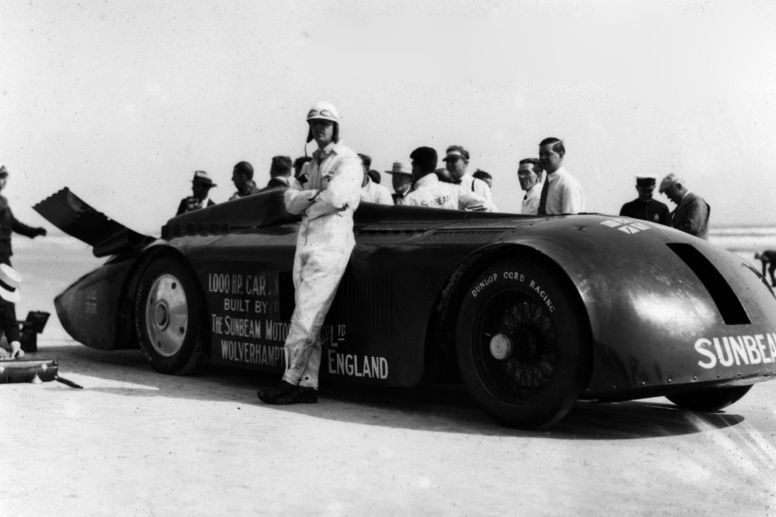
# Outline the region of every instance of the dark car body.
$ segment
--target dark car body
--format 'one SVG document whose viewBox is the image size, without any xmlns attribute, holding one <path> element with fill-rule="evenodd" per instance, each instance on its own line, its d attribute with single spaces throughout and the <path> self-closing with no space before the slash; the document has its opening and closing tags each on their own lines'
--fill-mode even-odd
<svg viewBox="0 0 776 517">
<path fill-rule="evenodd" d="M 530 344 L 563 330 L 565 320 L 556 320 L 559 312 L 575 311 L 574 330 L 584 354 L 575 356 L 581 385 L 573 398 L 617 400 L 754 384 L 776 374 L 776 299 L 758 272 L 740 257 L 671 228 L 628 218 L 594 214 L 540 217 L 361 204 L 355 215 L 356 246 L 325 325 L 321 377 L 380 386 L 414 386 L 424 380 L 458 377 L 457 370 L 466 367 L 468 317 L 482 334 L 483 352 L 472 352 L 482 363 L 484 397 L 509 398 L 497 388 L 487 388 L 487 376 L 515 375 L 515 364 L 506 369 L 493 361 L 513 361 L 522 336 Z M 284 366 L 283 344 L 295 300 L 291 274 L 299 219 L 285 212 L 282 191 L 266 192 L 175 217 L 166 222 L 159 238 L 143 236 L 116 224 L 64 189 L 35 207 L 57 227 L 93 245 L 96 254 L 110 257 L 104 265 L 82 277 L 56 298 L 57 313 L 66 330 L 83 345 L 105 350 L 138 347 L 138 312 L 144 310 L 138 296 L 145 270 L 161 257 L 180 263 L 198 280 L 199 292 L 195 301 L 207 321 L 198 331 L 206 334 L 205 358 L 209 363 L 281 373 Z M 490 312 L 528 310 L 541 312 L 554 327 L 548 331 L 515 329 L 508 315 L 489 316 L 465 310 L 506 290 L 520 293 L 519 301 L 495 303 Z M 495 338 L 487 325 L 501 328 Z"/>
</svg>

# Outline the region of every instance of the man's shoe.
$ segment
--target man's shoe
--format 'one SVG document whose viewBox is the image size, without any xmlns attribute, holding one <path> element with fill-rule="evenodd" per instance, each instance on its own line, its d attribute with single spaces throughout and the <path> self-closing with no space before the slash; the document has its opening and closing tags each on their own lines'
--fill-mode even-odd
<svg viewBox="0 0 776 517">
<path fill-rule="evenodd" d="M 262 401 L 269 404 L 284 405 L 299 403 L 317 403 L 317 391 L 313 388 L 297 386 L 282 380 L 279 384 L 273 387 L 259 389 L 257 395 Z"/>
</svg>

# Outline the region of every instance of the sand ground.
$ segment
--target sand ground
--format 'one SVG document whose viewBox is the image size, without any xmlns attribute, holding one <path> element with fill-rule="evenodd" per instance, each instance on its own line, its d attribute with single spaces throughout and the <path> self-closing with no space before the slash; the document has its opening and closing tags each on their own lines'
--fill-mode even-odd
<svg viewBox="0 0 776 517">
<path fill-rule="evenodd" d="M 275 380 L 219 370 L 197 377 L 170 377 L 152 372 L 137 351 L 99 352 L 73 343 L 53 316 L 41 339 L 38 357 L 59 359 L 62 375 L 85 386 L 79 391 L 57 383 L 0 385 L 0 433 L 4 444 L 0 469 L 0 515 L 120 516 L 377 515 L 743 515 L 776 515 L 776 381 L 759 384 L 743 399 L 722 413 L 706 414 L 679 411 L 664 399 L 611 404 L 578 404 L 566 419 L 549 430 L 526 432 L 499 427 L 469 402 L 464 392 L 455 389 L 404 393 L 364 393 L 342 388 L 325 392 L 319 405 L 272 407 L 257 402 L 255 388 Z M 50 255 L 20 250 L 14 263 L 25 273 L 26 290 L 20 311 L 52 308 L 51 297 L 97 261 L 84 260 L 85 250 L 60 250 L 53 269 Z"/>
</svg>

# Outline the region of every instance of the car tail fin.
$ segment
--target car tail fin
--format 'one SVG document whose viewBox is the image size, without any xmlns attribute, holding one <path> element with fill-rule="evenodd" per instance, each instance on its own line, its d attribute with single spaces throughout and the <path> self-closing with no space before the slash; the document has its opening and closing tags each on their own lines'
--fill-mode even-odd
<svg viewBox="0 0 776 517">
<path fill-rule="evenodd" d="M 64 232 L 92 246 L 94 256 L 103 257 L 141 248 L 156 239 L 153 237 L 141 234 L 129 229 L 98 211 L 83 201 L 66 187 L 60 190 L 32 207 L 46 219 Z"/>
</svg>

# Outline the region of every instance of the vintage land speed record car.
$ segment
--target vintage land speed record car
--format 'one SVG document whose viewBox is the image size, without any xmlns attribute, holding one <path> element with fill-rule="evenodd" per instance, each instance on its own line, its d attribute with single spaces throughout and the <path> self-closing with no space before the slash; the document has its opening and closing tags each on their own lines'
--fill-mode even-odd
<svg viewBox="0 0 776 517">
<path fill-rule="evenodd" d="M 671 228 L 627 218 L 593 214 L 541 217 L 362 204 L 355 214 L 356 245 L 323 331 L 324 345 L 321 372 L 323 379 L 386 387 L 412 387 L 424 381 L 461 380 L 477 403 L 498 421 L 516 427 L 536 427 L 559 421 L 577 400 L 623 400 L 663 395 L 683 408 L 715 411 L 741 398 L 753 384 L 776 376 L 776 298 L 757 270 L 738 256 Z M 172 218 L 162 228 L 160 239 L 139 234 L 104 216 L 65 188 L 36 205 L 35 209 L 60 229 L 92 245 L 96 257 L 109 257 L 102 266 L 80 278 L 54 300 L 64 328 L 83 345 L 104 350 L 140 347 L 153 368 L 166 374 L 185 374 L 201 369 L 206 363 L 277 372 L 284 370 L 283 346 L 295 300 L 291 275 L 298 219 L 285 211 L 281 191 L 265 192 Z"/>
</svg>

